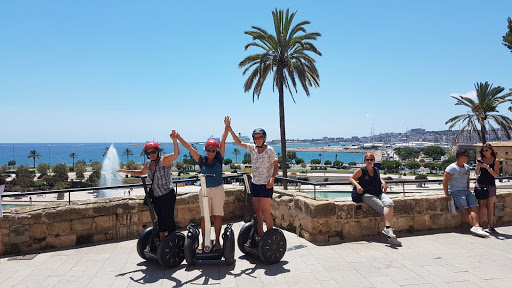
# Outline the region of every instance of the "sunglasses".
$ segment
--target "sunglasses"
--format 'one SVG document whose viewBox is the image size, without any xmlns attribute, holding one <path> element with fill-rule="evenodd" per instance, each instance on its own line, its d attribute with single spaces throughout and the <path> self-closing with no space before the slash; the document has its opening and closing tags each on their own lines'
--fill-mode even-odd
<svg viewBox="0 0 512 288">
<path fill-rule="evenodd" d="M 151 150 L 153 151 L 146 151 L 145 154 L 147 156 L 151 156 L 149 155 L 155 154 L 159 151 L 155 150 Z"/>
<path fill-rule="evenodd" d="M 482 150 L 485 152 L 491 151 L 492 150 L 486 149 Z"/>
<path fill-rule="evenodd" d="M 207 151 L 205 152 L 215 153 L 217 150 L 213 148 L 209 148 L 205 149 Z"/>
<path fill-rule="evenodd" d="M 263 139 L 263 136 L 256 136 L 252 138 L 255 140 L 259 140 Z"/>
<path fill-rule="evenodd" d="M 366 162 L 370 162 L 375 161 L 375 159 L 371 158 L 365 159 Z"/>
</svg>

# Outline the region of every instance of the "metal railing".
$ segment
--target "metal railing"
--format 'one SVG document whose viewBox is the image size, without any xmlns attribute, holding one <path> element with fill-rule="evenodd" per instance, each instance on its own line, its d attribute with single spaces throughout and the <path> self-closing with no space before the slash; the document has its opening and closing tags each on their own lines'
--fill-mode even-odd
<svg viewBox="0 0 512 288">
<path fill-rule="evenodd" d="M 313 196 L 316 201 L 317 186 L 330 186 L 334 185 L 343 186 L 352 186 L 352 183 L 349 181 L 342 181 L 320 182 L 315 182 L 303 180 L 292 178 L 285 178 L 279 176 L 275 178 L 281 182 L 285 181 L 288 183 L 296 183 L 304 185 L 313 185 Z M 402 185 L 402 191 L 404 198 L 406 195 L 405 185 L 408 184 L 436 183 L 442 183 L 444 179 L 440 178 L 441 179 L 429 179 L 417 180 L 413 179 L 393 180 L 384 180 L 386 184 L 397 184 Z M 497 181 L 508 180 L 512 179 L 512 176 L 505 176 L 503 177 L 497 177 L 495 178 Z M 347 193 L 352 191 L 352 187 L 350 187 L 350 190 L 344 191 L 338 191 L 334 192 L 324 191 L 321 193 L 328 193 L 347 192 Z M 472 183 L 476 182 L 476 178 L 470 178 L 470 182 Z"/>
<path fill-rule="evenodd" d="M 14 198 L 26 196 L 33 196 L 51 194 L 68 193 L 68 204 L 71 205 L 71 193 L 80 192 L 93 191 L 100 191 L 117 189 L 142 188 L 144 184 L 140 183 L 141 184 L 127 184 L 114 186 L 96 187 L 73 188 L 56 190 L 41 191 L 23 192 L 15 192 L 3 193 L 2 198 Z M 186 179 L 181 179 L 173 180 L 174 188 L 178 192 L 179 187 L 178 183 L 186 183 L 199 181 L 199 176 L 193 176 Z M 226 180 L 236 178 L 243 178 L 241 174 L 224 176 L 223 177 L 223 181 L 226 182 Z M 152 182 L 148 182 L 149 185 Z"/>
</svg>

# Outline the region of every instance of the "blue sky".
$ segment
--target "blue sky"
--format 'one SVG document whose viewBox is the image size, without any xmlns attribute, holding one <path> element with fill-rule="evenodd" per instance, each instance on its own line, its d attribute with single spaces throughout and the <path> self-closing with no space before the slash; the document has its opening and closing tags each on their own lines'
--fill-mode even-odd
<svg viewBox="0 0 512 288">
<path fill-rule="evenodd" d="M 464 108 L 455 106 L 450 95 L 471 94 L 475 83 L 487 81 L 506 88 L 512 88 L 512 53 L 500 43 L 507 28 L 507 17 L 512 17 L 512 1 L 196 1 L 193 5 L 186 1 L 13 1 L 1 0 L 0 5 L 0 104 L 3 122 L 0 142 L 143 142 L 147 140 L 168 141 L 171 130 L 175 129 L 190 141 L 203 141 L 211 135 L 220 136 L 224 130 L 223 117 L 230 114 L 234 130 L 248 136 L 255 127 L 265 127 L 271 139 L 279 139 L 278 95 L 268 81 L 259 99 L 252 103 L 252 93 L 243 92 L 244 77 L 237 64 L 247 55 L 258 53 L 257 49 L 244 50 L 244 45 L 252 41 L 244 32 L 254 25 L 272 31 L 272 12 L 275 7 L 297 11 L 296 21 L 309 20 L 308 31 L 323 34 L 315 44 L 324 56 L 315 57 L 320 75 L 320 87 L 311 89 L 310 98 L 299 89 L 294 103 L 288 94 L 285 99 L 287 138 L 308 138 L 365 136 L 371 133 L 398 132 L 420 127 L 430 130 L 448 129 L 444 122 L 454 115 L 466 112 Z M 501 107 L 502 113 L 512 117 L 505 107 Z"/>
</svg>

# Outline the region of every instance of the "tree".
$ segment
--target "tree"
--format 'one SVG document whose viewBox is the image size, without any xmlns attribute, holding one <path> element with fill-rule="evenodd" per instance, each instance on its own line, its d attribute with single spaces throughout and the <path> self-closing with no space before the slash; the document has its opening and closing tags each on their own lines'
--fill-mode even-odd
<svg viewBox="0 0 512 288">
<path fill-rule="evenodd" d="M 126 169 L 129 170 L 137 170 L 141 169 L 140 165 L 135 163 L 135 161 L 133 160 L 131 160 L 126 163 Z"/>
<path fill-rule="evenodd" d="M 264 52 L 248 56 L 239 63 L 238 68 L 244 68 L 243 75 L 252 70 L 244 84 L 244 93 L 253 90 L 253 103 L 255 96 L 259 99 L 265 81 L 268 75 L 273 71 L 273 88 L 278 90 L 279 99 L 280 136 L 282 160 L 281 164 L 283 177 L 287 178 L 286 139 L 284 101 L 284 89 L 288 90 L 294 102 L 292 86 L 297 94 L 297 81 L 308 96 L 310 96 L 309 87 L 319 87 L 319 74 L 315 65 L 316 61 L 308 54 L 310 52 L 320 56 L 322 55 L 310 40 L 315 40 L 322 35 L 316 32 L 308 33 L 304 26 L 309 25 L 310 21 L 302 21 L 292 27 L 292 22 L 297 12 L 289 14 L 289 9 L 285 11 L 276 9 L 272 12 L 274 25 L 275 35 L 270 34 L 265 30 L 256 26 L 252 26 L 252 31 L 243 32 L 252 37 L 253 41 L 245 46 L 245 51 L 252 47 L 261 48 Z M 286 190 L 286 182 L 283 186 Z"/>
<path fill-rule="evenodd" d="M 401 160 L 407 160 L 411 159 L 413 160 L 419 157 L 419 152 L 415 149 L 403 147 L 398 147 L 400 148 L 395 148 L 394 151 L 395 154 L 398 155 Z"/>
<path fill-rule="evenodd" d="M 502 38 L 503 38 L 503 42 L 502 44 L 512 52 L 512 20 L 509 16 L 507 20 L 508 24 L 507 26 L 508 30 L 506 33 Z"/>
<path fill-rule="evenodd" d="M 75 167 L 74 170 L 76 175 L 76 179 L 84 179 L 85 177 L 84 173 L 86 172 L 86 166 L 82 163 L 81 162 L 79 163 L 77 162 Z"/>
<path fill-rule="evenodd" d="M 295 158 L 295 164 L 297 164 L 297 165 L 302 163 L 306 163 L 305 162 L 302 158 Z"/>
<path fill-rule="evenodd" d="M 411 161 L 413 162 L 410 162 L 406 164 L 406 168 L 409 168 L 407 169 L 413 170 L 413 174 L 416 174 L 416 170 L 420 168 L 421 166 L 421 164 L 420 163 L 416 161 Z"/>
<path fill-rule="evenodd" d="M 131 149 L 127 148 L 123 151 L 122 156 L 126 156 L 127 158 L 127 162 L 129 162 L 129 156 L 133 156 L 134 155 Z"/>
<path fill-rule="evenodd" d="M 393 161 L 388 160 L 384 160 L 381 162 L 381 166 L 385 171 L 390 172 L 398 172 L 401 166 L 401 162 L 400 161 L 392 160 Z"/>
<path fill-rule="evenodd" d="M 35 164 L 35 160 L 41 158 L 41 156 L 36 150 L 32 150 L 29 152 L 29 156 L 28 154 L 27 159 L 33 159 L 34 164 L 33 165 L 34 170 L 36 168 Z"/>
<path fill-rule="evenodd" d="M 327 161 L 324 161 L 324 165 L 330 165 L 333 163 L 329 160 L 325 160 Z"/>
<path fill-rule="evenodd" d="M 321 164 L 322 161 L 321 160 L 322 154 L 318 154 L 320 162 Z"/>
<path fill-rule="evenodd" d="M 14 179 L 13 180 L 12 186 L 19 186 L 23 188 L 27 188 L 32 186 L 35 173 L 34 171 L 29 169 L 29 167 L 21 165 L 17 167 L 16 171 L 16 175 Z"/>
<path fill-rule="evenodd" d="M 244 155 L 244 159 L 251 159 L 251 156 L 249 152 L 245 152 Z"/>
<path fill-rule="evenodd" d="M 507 139 L 511 139 L 510 133 L 512 130 L 512 121 L 509 117 L 499 114 L 497 109 L 500 104 L 506 103 L 510 103 L 512 100 L 507 98 L 512 97 L 512 92 L 499 96 L 499 94 L 505 90 L 502 86 L 494 87 L 487 82 L 483 83 L 475 83 L 477 101 L 471 98 L 460 95 L 451 97 L 457 101 L 454 105 L 460 105 L 470 109 L 466 114 L 457 115 L 447 120 L 445 124 L 451 123 L 449 130 L 459 123 L 463 123 L 460 129 L 456 136 L 456 143 L 464 132 L 468 132 L 470 141 L 475 133 L 482 144 L 487 142 L 488 129 L 499 140 L 499 131 L 492 124 L 494 121 L 505 135 Z"/>
<path fill-rule="evenodd" d="M 95 161 L 90 164 L 92 165 L 90 165 L 93 171 L 101 171 L 102 165 L 99 161 Z"/>
<path fill-rule="evenodd" d="M 251 160 L 252 162 L 251 158 L 244 158 L 242 162 L 242 164 L 251 164 Z"/>
<path fill-rule="evenodd" d="M 310 162 L 310 164 L 318 164 L 316 165 L 321 164 L 321 160 L 319 159 L 312 159 Z"/>
<path fill-rule="evenodd" d="M 226 158 L 225 160 L 224 158 L 223 164 L 225 165 L 229 165 L 233 162 L 232 159 L 228 158 Z"/>
<path fill-rule="evenodd" d="M 296 151 L 287 151 L 287 159 L 290 163 L 291 162 L 297 159 Z M 295 163 L 298 164 L 300 163 Z"/>
<path fill-rule="evenodd" d="M 77 154 L 73 152 L 74 153 L 72 153 L 68 156 L 73 159 L 73 165 L 72 165 L 74 169 L 75 165 L 75 160 L 74 162 L 75 158 L 76 156 L 77 158 Z"/>
<path fill-rule="evenodd" d="M 423 154 L 429 157 L 430 157 L 434 160 L 440 160 L 442 156 L 444 156 L 446 153 L 445 149 L 439 146 L 429 146 L 423 149 L 422 150 Z"/>
<path fill-rule="evenodd" d="M 48 172 L 50 169 L 51 168 L 49 164 L 45 163 L 41 163 L 37 165 L 36 171 L 42 175 L 43 176 L 48 174 Z"/>
<path fill-rule="evenodd" d="M 239 156 L 241 153 L 239 149 L 235 148 L 232 153 L 233 154 L 235 155 L 235 164 L 237 161 L 238 154 Z"/>
<path fill-rule="evenodd" d="M 333 163 L 334 166 L 339 169 L 343 166 L 344 162 L 337 160 L 336 159 Z"/>
<path fill-rule="evenodd" d="M 16 164 L 16 161 L 15 160 L 11 160 L 7 162 L 9 163 L 6 165 L 11 166 L 13 167 L 11 168 L 14 168 Z"/>
</svg>

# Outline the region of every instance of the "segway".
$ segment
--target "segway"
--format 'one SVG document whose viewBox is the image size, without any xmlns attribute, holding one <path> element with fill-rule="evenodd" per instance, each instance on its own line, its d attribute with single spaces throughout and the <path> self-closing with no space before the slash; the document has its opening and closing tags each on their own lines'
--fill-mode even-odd
<svg viewBox="0 0 512 288">
<path fill-rule="evenodd" d="M 201 184 L 201 188 L 199 192 L 199 201 L 202 201 L 202 206 L 205 223 L 205 239 L 202 250 L 198 250 L 200 233 L 200 227 L 192 223 L 187 226 L 187 233 L 184 245 L 184 256 L 188 265 L 195 265 L 197 260 L 220 260 L 224 258 L 226 265 L 230 265 L 234 263 L 235 243 L 235 238 L 233 228 L 232 230 L 233 223 L 227 224 L 222 235 L 223 244 L 221 249 L 217 250 L 212 249 L 214 239 L 211 239 L 211 224 L 209 207 L 208 202 L 208 197 L 206 187 L 206 181 L 205 177 L 216 177 L 212 174 L 201 174 L 199 176 Z"/>
<path fill-rule="evenodd" d="M 239 249 L 243 253 L 258 256 L 265 264 L 274 264 L 279 262 L 285 255 L 287 244 L 286 238 L 281 230 L 277 228 L 273 228 L 264 232 L 258 242 L 256 238 L 258 222 L 254 207 L 250 190 L 250 177 L 246 172 L 244 175 L 244 179 L 246 191 L 246 205 L 251 207 L 253 214 L 253 220 L 244 224 L 239 232 L 237 241 Z M 249 209 L 247 206 L 246 210 Z"/>
<path fill-rule="evenodd" d="M 150 193 L 146 183 L 146 177 L 141 177 L 145 193 L 145 203 L 147 203 L 153 226 L 146 229 L 139 235 L 137 243 L 137 252 L 140 257 L 146 260 L 157 260 L 164 266 L 168 268 L 173 268 L 178 266 L 184 261 L 184 251 L 183 249 L 185 240 L 185 236 L 179 232 L 172 232 L 165 236 L 164 239 L 160 239 L 160 235 L 154 207 L 149 193 Z"/>
</svg>

